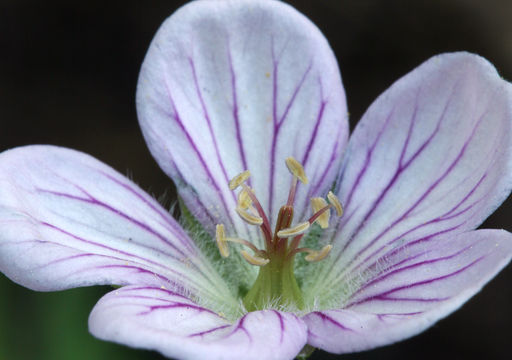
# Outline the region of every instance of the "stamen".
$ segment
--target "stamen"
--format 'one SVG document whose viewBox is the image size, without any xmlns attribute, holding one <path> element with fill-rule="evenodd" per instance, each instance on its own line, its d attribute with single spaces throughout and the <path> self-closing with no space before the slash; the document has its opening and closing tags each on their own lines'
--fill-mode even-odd
<svg viewBox="0 0 512 360">
<path fill-rule="evenodd" d="M 252 200 L 249 194 L 248 195 L 248 191 L 252 191 L 253 190 L 248 187 L 243 189 L 242 189 L 238 195 L 238 200 L 237 198 L 238 206 L 238 207 L 244 210 L 247 210 L 252 204 Z"/>
<path fill-rule="evenodd" d="M 327 197 L 330 203 L 331 204 L 335 207 L 336 211 L 338 217 L 341 217 L 343 214 L 343 209 L 341 204 L 338 198 L 331 191 L 328 192 Z"/>
<path fill-rule="evenodd" d="M 216 227 L 216 240 L 219 251 L 222 257 L 227 258 L 229 255 L 229 248 L 226 241 L 225 234 L 224 225 L 219 223 Z"/>
<path fill-rule="evenodd" d="M 252 225 L 262 225 L 264 220 L 260 217 L 249 213 L 245 210 L 239 207 L 235 209 L 238 214 L 243 220 Z"/>
<path fill-rule="evenodd" d="M 225 238 L 225 241 L 230 242 L 237 243 L 245 246 L 250 248 L 253 252 L 257 254 L 261 254 L 265 255 L 266 253 L 266 251 L 258 249 L 255 245 L 246 240 L 238 238 Z"/>
<path fill-rule="evenodd" d="M 324 208 L 328 206 L 329 206 L 325 200 L 326 199 L 324 199 L 320 197 L 315 197 L 317 198 L 311 198 L 311 204 L 313 209 L 313 213 L 315 214 L 317 213 Z M 329 224 L 330 214 L 330 210 L 328 209 L 324 211 L 317 217 L 316 221 L 320 226 L 323 230 L 324 229 L 328 228 Z"/>
<path fill-rule="evenodd" d="M 281 238 L 286 238 L 296 236 L 302 234 L 308 230 L 310 226 L 310 224 L 307 220 L 306 222 L 301 223 L 293 227 L 284 229 L 277 232 L 277 236 Z"/>
<path fill-rule="evenodd" d="M 305 260 L 309 262 L 315 262 L 323 260 L 329 253 L 332 249 L 332 245 L 328 245 L 324 246 L 320 251 L 308 250 L 309 254 L 305 257 Z"/>
<path fill-rule="evenodd" d="M 229 255 L 229 251 L 228 242 L 231 242 L 240 244 L 250 248 L 255 254 L 259 254 L 266 255 L 266 251 L 258 249 L 255 245 L 246 240 L 237 238 L 225 238 L 225 232 L 224 225 L 219 223 L 216 227 L 216 239 L 220 254 L 226 259 Z"/>
<path fill-rule="evenodd" d="M 245 171 L 233 177 L 229 183 L 229 188 L 230 190 L 234 190 L 236 189 L 250 177 L 250 171 L 248 170 Z"/>
<path fill-rule="evenodd" d="M 271 247 L 270 246 L 272 239 L 272 234 L 271 230 L 270 223 L 260 203 L 250 187 L 244 183 L 241 184 L 243 188 L 251 199 L 256 210 L 256 211 L 263 221 L 263 224 L 261 225 L 261 229 L 264 235 L 267 247 Z"/>
<path fill-rule="evenodd" d="M 285 161 L 288 169 L 292 174 L 293 175 L 297 177 L 303 184 L 308 184 L 308 180 L 303 167 L 297 160 L 292 157 L 288 157 Z"/>
<path fill-rule="evenodd" d="M 245 250 L 241 250 L 240 252 L 247 262 L 248 262 L 253 265 L 258 266 L 264 266 L 269 263 L 270 260 L 268 259 L 263 258 L 259 256 L 255 255 L 254 256 L 250 254 L 246 251 Z"/>
</svg>

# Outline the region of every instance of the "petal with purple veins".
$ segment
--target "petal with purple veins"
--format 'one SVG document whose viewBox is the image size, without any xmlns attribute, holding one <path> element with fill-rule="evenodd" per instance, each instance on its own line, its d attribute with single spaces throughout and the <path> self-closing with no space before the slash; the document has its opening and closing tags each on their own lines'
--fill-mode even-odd
<svg viewBox="0 0 512 360">
<path fill-rule="evenodd" d="M 229 321 L 220 314 L 211 311 L 184 297 L 163 289 L 148 287 L 127 286 L 114 291 L 104 296 L 93 309 L 89 319 L 89 328 L 92 334 L 101 339 L 116 342 L 138 348 L 156 350 L 169 357 L 184 359 L 293 359 L 306 343 L 307 330 L 303 321 L 292 314 L 271 310 L 251 312 L 234 321 Z"/>
<path fill-rule="evenodd" d="M 420 332 L 458 308 L 477 292 L 505 266 L 509 263 L 512 256 L 512 234 L 502 230 L 479 230 L 460 234 L 450 239 L 440 239 L 430 244 L 418 244 L 408 250 L 408 258 L 390 259 L 388 264 L 382 264 L 364 284 L 357 284 L 342 309 L 313 312 L 303 318 L 308 325 L 309 335 L 308 343 L 330 352 L 341 353 L 365 350 L 402 340 Z"/>
<path fill-rule="evenodd" d="M 47 291 L 99 284 L 147 284 L 200 294 L 209 294 L 213 299 L 220 298 L 229 303 L 229 294 L 223 281 L 203 257 L 187 234 L 159 204 L 132 182 L 109 167 L 89 156 L 72 150 L 50 146 L 29 146 L 6 151 L 0 155 L 0 270 L 16 282 L 33 289 Z"/>
<path fill-rule="evenodd" d="M 335 58 L 323 35 L 310 21 L 286 4 L 277 1 L 239 0 L 235 1 L 194 1 L 181 8 L 164 23 L 153 40 L 142 67 L 137 92 L 137 107 L 141 126 L 151 152 L 165 172 L 173 178 L 185 203 L 212 234 L 216 223 L 224 223 L 237 231 L 239 236 L 261 241 L 261 237 L 239 219 L 235 212 L 236 196 L 227 188 L 230 178 L 245 170 L 251 170 L 250 182 L 271 220 L 285 202 L 291 178 L 284 163 L 285 158 L 291 156 L 302 162 L 311 181 L 309 187 L 299 186 L 296 214 L 305 214 L 311 193 L 324 194 L 333 183 L 340 164 L 340 155 L 345 145 L 348 132 L 345 96 Z"/>
<path fill-rule="evenodd" d="M 475 228 L 508 196 L 512 183 L 511 138 L 512 112 L 512 86 L 500 77 L 492 65 L 479 56 L 466 53 L 441 54 L 429 60 L 394 84 L 375 101 L 363 117 L 352 136 L 338 194 L 346 210 L 335 236 L 330 266 L 326 266 L 321 286 L 334 283 L 341 286 L 344 278 L 354 272 L 361 274 L 368 266 L 393 254 L 396 250 L 412 243 L 442 236 L 447 237 Z"/>
</svg>

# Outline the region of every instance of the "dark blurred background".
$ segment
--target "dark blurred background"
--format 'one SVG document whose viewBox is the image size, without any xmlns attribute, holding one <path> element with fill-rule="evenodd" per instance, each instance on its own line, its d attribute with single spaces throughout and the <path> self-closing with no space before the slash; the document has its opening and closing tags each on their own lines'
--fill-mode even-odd
<svg viewBox="0 0 512 360">
<path fill-rule="evenodd" d="M 13 1 L 0 0 L 0 151 L 25 144 L 46 143 L 71 147 L 91 154 L 126 174 L 130 174 L 145 189 L 156 196 L 166 193 L 171 200 L 174 192 L 172 183 L 158 168 L 146 148 L 138 127 L 134 103 L 135 88 L 140 64 L 153 35 L 163 20 L 185 1 Z M 431 56 L 446 51 L 467 50 L 484 56 L 494 64 L 505 79 L 512 79 L 512 0 L 465 1 L 461 0 L 398 1 L 392 0 L 336 0 L 308 1 L 289 1 L 319 26 L 330 42 L 339 61 L 348 98 L 352 127 L 373 100 L 395 80 Z M 0 359 L 41 360 L 110 359 L 163 359 L 157 353 L 131 349 L 94 339 L 87 331 L 87 315 L 100 296 L 111 289 L 104 287 L 78 289 L 57 293 L 36 293 L 17 286 L 0 274 Z M 362 353 L 340 356 L 317 351 L 311 359 L 407 359 L 510 359 L 512 308 L 512 266 L 509 266 L 480 293 L 455 313 L 422 334 L 398 344 Z M 511 230 L 512 201 L 508 201 L 483 226 Z"/>
</svg>

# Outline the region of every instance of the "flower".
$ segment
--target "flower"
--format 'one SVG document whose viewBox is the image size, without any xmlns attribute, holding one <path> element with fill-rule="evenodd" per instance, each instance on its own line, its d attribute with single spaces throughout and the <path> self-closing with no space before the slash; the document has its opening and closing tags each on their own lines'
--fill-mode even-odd
<svg viewBox="0 0 512 360">
<path fill-rule="evenodd" d="M 0 270 L 14 281 L 35 290 L 47 291 L 99 284 L 121 286 L 101 299 L 90 316 L 90 331 L 99 338 L 159 351 L 167 356 L 181 358 L 293 358 L 306 344 L 336 353 L 368 349 L 413 336 L 460 306 L 511 260 L 512 248 L 510 233 L 498 230 L 473 230 L 509 195 L 511 182 L 511 88 L 485 59 L 464 52 L 435 56 L 397 82 L 369 107 L 347 145 L 348 126 L 344 93 L 333 52 L 316 27 L 289 6 L 271 0 L 195 1 L 183 7 L 163 24 L 152 43 L 142 67 L 137 94 L 139 120 L 147 143 L 160 166 L 175 182 L 181 197 L 184 229 L 160 205 L 129 180 L 93 158 L 76 151 L 49 146 L 30 146 L 6 151 L 0 155 Z M 307 213 L 312 198 L 313 216 Z"/>
</svg>

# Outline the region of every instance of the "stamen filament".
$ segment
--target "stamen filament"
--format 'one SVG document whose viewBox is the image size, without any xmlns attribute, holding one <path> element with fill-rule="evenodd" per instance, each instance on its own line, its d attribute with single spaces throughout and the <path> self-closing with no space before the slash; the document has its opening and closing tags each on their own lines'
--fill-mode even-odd
<svg viewBox="0 0 512 360">
<path fill-rule="evenodd" d="M 299 224 L 293 227 L 283 229 L 277 232 L 277 236 L 280 238 L 286 238 L 296 236 L 302 234 L 308 230 L 311 224 L 307 221 Z"/>
<path fill-rule="evenodd" d="M 320 209 L 311 216 L 308 220 L 308 221 L 311 225 L 320 217 L 334 205 L 329 204 Z"/>
<path fill-rule="evenodd" d="M 270 260 L 268 259 L 263 258 L 256 255 L 253 256 L 246 251 L 245 250 L 241 250 L 240 252 L 246 261 L 253 265 L 258 266 L 264 266 L 269 263 Z"/>
<path fill-rule="evenodd" d="M 271 230 L 270 223 L 260 203 L 250 187 L 243 183 L 242 184 L 243 189 L 251 199 L 255 208 L 256 208 L 257 212 L 263 221 L 261 228 L 265 238 L 267 248 L 270 248 L 272 240 L 272 234 Z"/>
<path fill-rule="evenodd" d="M 225 238 L 225 241 L 230 242 L 237 243 L 248 247 L 252 250 L 257 254 L 265 254 L 267 253 L 263 250 L 258 249 L 255 245 L 248 241 L 243 239 L 237 238 Z"/>
</svg>

